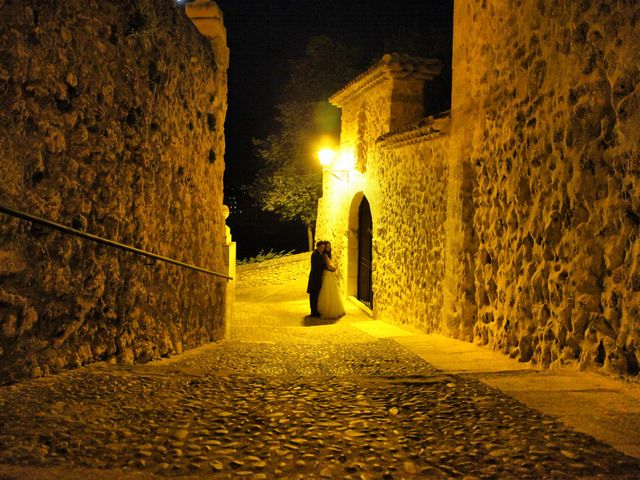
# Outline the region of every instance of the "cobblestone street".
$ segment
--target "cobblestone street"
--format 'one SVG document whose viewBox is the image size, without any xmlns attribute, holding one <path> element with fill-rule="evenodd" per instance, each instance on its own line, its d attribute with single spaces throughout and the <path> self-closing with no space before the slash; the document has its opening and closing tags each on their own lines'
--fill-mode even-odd
<svg viewBox="0 0 640 480">
<path fill-rule="evenodd" d="M 60 375 L 0 388 L 0 479 L 51 478 L 227 478 L 272 479 L 332 478 L 339 479 L 543 479 L 640 478 L 640 462 L 525 406 L 510 397 L 470 377 L 447 374 L 431 366 L 393 340 L 373 337 L 357 326 L 371 320 L 349 303 L 346 317 L 335 323 L 309 325 L 304 318 L 308 310 L 303 277 L 293 274 L 286 285 L 240 283 L 230 339 L 194 350 L 173 358 L 136 366 L 96 365 Z"/>
</svg>

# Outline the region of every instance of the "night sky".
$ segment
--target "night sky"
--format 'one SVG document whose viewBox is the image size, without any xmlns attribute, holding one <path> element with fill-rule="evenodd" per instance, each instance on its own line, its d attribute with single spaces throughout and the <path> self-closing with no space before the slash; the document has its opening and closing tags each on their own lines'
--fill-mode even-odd
<svg viewBox="0 0 640 480">
<path fill-rule="evenodd" d="M 242 190 L 241 186 L 250 183 L 261 165 L 255 153 L 251 139 L 264 137 L 274 129 L 275 107 L 281 97 L 281 88 L 287 77 L 287 68 L 289 61 L 303 56 L 309 38 L 316 35 L 326 35 L 345 44 L 358 47 L 363 51 L 362 70 L 367 68 L 384 53 L 384 40 L 403 31 L 424 31 L 433 28 L 451 31 L 453 0 L 398 0 L 394 1 L 334 0 L 279 0 L 263 1 L 241 0 L 216 0 L 223 11 L 230 52 L 228 111 L 225 127 L 226 143 L 225 201 L 235 211 L 227 221 L 238 244 L 238 258 L 255 255 L 259 251 L 306 250 L 306 230 L 303 225 L 277 222 L 273 215 L 263 213 L 251 206 L 252 201 Z"/>
</svg>

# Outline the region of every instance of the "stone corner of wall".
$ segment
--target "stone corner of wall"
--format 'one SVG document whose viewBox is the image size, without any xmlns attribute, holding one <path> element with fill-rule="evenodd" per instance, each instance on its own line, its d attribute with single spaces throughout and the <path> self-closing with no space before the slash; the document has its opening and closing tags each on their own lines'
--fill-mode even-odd
<svg viewBox="0 0 640 480">
<path fill-rule="evenodd" d="M 229 50 L 227 44 L 227 38 L 226 29 L 224 25 L 224 16 L 222 11 L 218 4 L 212 0 L 197 0 L 187 4 L 185 10 L 187 17 L 190 18 L 200 33 L 209 40 L 214 51 L 219 68 L 226 70 L 229 65 Z"/>
</svg>

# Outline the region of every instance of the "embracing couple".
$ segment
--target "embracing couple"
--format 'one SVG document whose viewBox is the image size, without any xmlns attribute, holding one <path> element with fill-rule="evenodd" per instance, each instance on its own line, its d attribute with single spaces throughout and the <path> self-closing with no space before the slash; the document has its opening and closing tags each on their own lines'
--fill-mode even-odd
<svg viewBox="0 0 640 480">
<path fill-rule="evenodd" d="M 307 292 L 310 296 L 311 317 L 334 318 L 338 318 L 345 315 L 344 308 L 338 286 L 338 282 L 335 273 L 336 269 L 331 260 L 331 244 L 327 241 L 318 241 L 311 257 L 311 269 L 308 282 Z"/>
</svg>

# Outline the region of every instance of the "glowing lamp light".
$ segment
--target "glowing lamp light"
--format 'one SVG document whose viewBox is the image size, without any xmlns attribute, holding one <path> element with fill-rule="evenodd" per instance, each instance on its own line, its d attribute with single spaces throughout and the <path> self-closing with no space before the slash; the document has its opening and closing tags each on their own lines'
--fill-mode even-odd
<svg viewBox="0 0 640 480">
<path fill-rule="evenodd" d="M 327 167 L 331 166 L 334 161 L 336 157 L 336 153 L 333 149 L 329 148 L 322 148 L 318 153 L 318 158 L 320 163 L 323 167 Z"/>
<path fill-rule="evenodd" d="M 355 158 L 352 149 L 342 149 L 340 154 L 335 163 L 334 168 L 337 170 L 341 170 L 348 171 L 353 169 L 355 164 Z"/>
<path fill-rule="evenodd" d="M 331 148 L 324 148 L 318 151 L 318 158 L 322 166 L 324 171 L 339 180 L 349 182 L 349 171 L 353 169 L 355 164 L 355 158 L 352 149 L 343 147 L 338 151 Z"/>
</svg>

